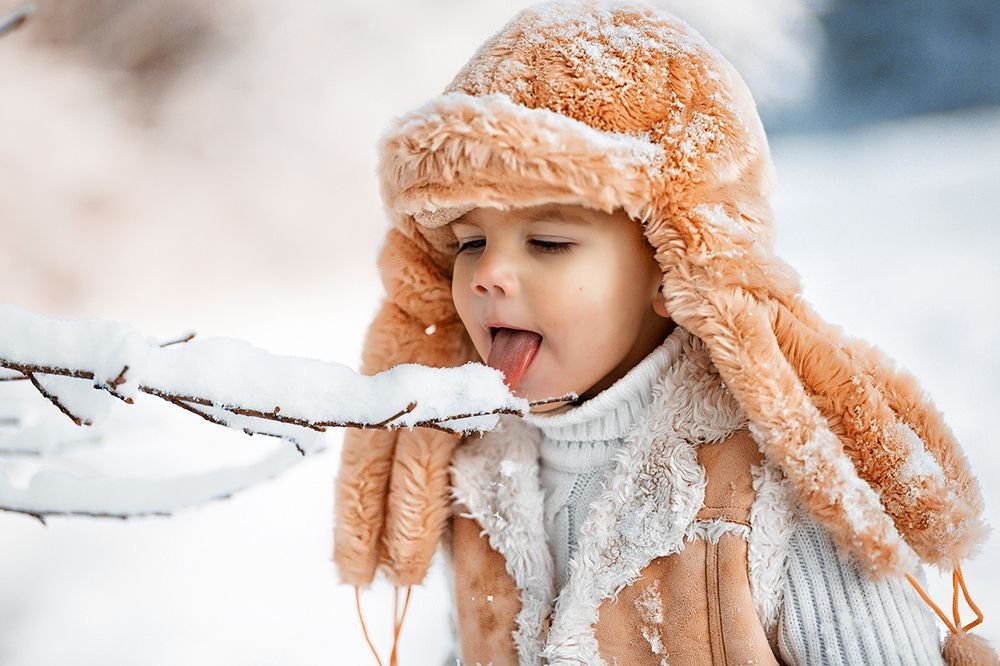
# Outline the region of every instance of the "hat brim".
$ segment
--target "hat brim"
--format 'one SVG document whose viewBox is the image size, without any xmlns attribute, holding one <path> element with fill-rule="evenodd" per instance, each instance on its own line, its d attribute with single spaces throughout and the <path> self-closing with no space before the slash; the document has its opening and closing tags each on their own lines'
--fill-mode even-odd
<svg viewBox="0 0 1000 666">
<path fill-rule="evenodd" d="M 387 208 L 399 215 L 411 216 L 417 224 L 430 229 L 446 225 L 474 207 L 510 208 L 553 203 L 578 204 L 609 212 L 621 207 L 633 218 L 644 219 L 664 160 L 664 148 L 644 137 L 603 131 L 550 110 L 517 105 L 503 94 L 476 96 L 455 92 L 445 94 L 394 121 L 379 140 L 379 171 L 382 196 Z"/>
</svg>

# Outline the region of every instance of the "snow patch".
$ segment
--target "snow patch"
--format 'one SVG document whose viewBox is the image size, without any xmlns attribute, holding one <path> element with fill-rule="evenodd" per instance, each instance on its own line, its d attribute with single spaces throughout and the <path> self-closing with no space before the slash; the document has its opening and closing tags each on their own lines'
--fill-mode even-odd
<svg viewBox="0 0 1000 666">
<path fill-rule="evenodd" d="M 652 653 L 658 655 L 663 654 L 664 650 L 659 627 L 663 622 L 664 618 L 660 588 L 660 582 L 657 578 L 649 585 L 645 587 L 639 597 L 635 600 L 634 605 L 639 614 L 640 618 L 644 623 L 640 629 L 642 635 L 649 644 Z"/>
<path fill-rule="evenodd" d="M 936 459 L 929 453 L 923 442 L 909 426 L 901 421 L 896 424 L 896 433 L 900 440 L 907 447 L 908 457 L 898 472 L 903 480 L 915 481 L 922 478 L 929 478 L 944 479 L 944 473 Z"/>
<path fill-rule="evenodd" d="M 654 579 L 650 584 L 646 586 L 634 603 L 642 621 L 658 625 L 663 623 L 664 619 L 659 579 Z"/>
</svg>

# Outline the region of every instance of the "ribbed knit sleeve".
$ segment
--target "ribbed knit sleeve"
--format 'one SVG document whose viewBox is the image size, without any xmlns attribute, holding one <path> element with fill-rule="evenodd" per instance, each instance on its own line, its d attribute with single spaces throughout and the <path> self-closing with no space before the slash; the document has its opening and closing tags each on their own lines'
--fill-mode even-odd
<svg viewBox="0 0 1000 666">
<path fill-rule="evenodd" d="M 905 579 L 873 580 L 852 561 L 840 554 L 827 532 L 812 520 L 802 517 L 789 543 L 788 570 L 778 631 L 778 646 L 782 657 L 788 665 L 870 666 L 887 665 L 942 665 L 940 634 L 934 615 Z"/>
</svg>

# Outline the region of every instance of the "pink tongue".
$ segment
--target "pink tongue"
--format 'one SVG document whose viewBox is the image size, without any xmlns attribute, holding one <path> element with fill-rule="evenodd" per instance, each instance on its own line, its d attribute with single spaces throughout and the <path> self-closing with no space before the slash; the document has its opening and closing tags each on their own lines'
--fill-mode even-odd
<svg viewBox="0 0 1000 666">
<path fill-rule="evenodd" d="M 504 328 L 498 330 L 492 344 L 487 365 L 503 372 L 506 383 L 512 392 L 520 382 L 538 349 L 542 340 L 542 336 L 534 332 L 508 329 Z"/>
</svg>

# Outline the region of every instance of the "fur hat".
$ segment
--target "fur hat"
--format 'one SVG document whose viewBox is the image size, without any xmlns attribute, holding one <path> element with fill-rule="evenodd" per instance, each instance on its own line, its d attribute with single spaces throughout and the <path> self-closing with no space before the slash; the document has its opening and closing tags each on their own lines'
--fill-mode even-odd
<svg viewBox="0 0 1000 666">
<path fill-rule="evenodd" d="M 450 282 L 456 242 L 446 224 L 474 207 L 508 208 L 553 203 L 577 204 L 608 212 L 621 208 L 644 229 L 662 271 L 665 302 L 672 319 L 704 341 L 714 365 L 750 420 L 750 426 L 765 455 L 785 472 L 801 503 L 840 545 L 876 573 L 906 573 L 920 561 L 949 567 L 966 557 L 985 534 L 979 488 L 949 427 L 914 378 L 877 349 L 821 319 L 803 297 L 797 273 L 773 253 L 770 195 L 774 173 L 766 139 L 749 90 L 729 62 L 684 22 L 653 7 L 628 2 L 552 2 L 526 8 L 483 45 L 438 98 L 395 120 L 379 140 L 381 192 L 392 223 L 378 261 L 387 295 L 368 332 L 361 370 L 371 374 L 408 361 L 444 368 L 479 359 L 452 303 Z M 450 510 L 448 469 L 455 436 L 421 428 L 396 431 L 347 431 L 336 493 L 335 559 L 344 582 L 366 586 L 380 564 L 397 585 L 421 583 Z"/>
</svg>

